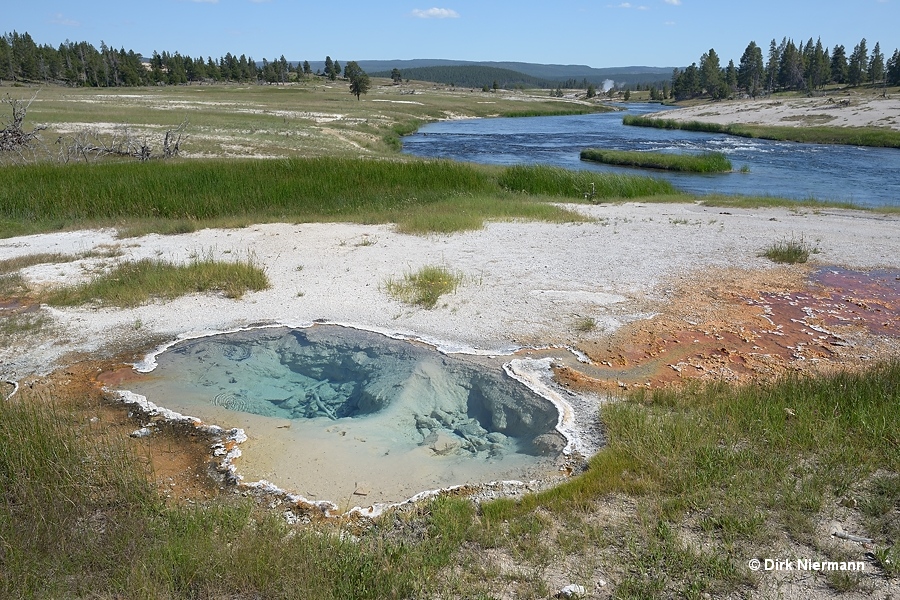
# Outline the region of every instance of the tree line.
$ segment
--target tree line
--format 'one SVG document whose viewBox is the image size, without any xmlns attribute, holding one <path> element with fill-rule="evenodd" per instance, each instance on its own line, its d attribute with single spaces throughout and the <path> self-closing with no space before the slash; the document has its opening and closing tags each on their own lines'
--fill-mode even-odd
<svg viewBox="0 0 900 600">
<path fill-rule="evenodd" d="M 752 97 L 779 91 L 801 91 L 812 92 L 830 85 L 863 86 L 900 86 L 900 50 L 895 49 L 891 57 L 886 59 L 878 41 L 870 53 L 865 37 L 848 54 L 844 45 L 835 45 L 831 52 L 819 39 L 813 42 L 812 38 L 798 46 L 791 39 L 783 38 L 780 44 L 773 39 L 770 44 L 768 54 L 764 60 L 762 49 L 753 40 L 748 44 L 737 67 L 731 59 L 724 68 L 714 48 L 700 56 L 699 64 L 693 63 L 684 69 L 675 69 L 671 81 L 671 96 L 678 100 L 708 96 L 713 99 L 731 98 L 743 94 Z"/>
<path fill-rule="evenodd" d="M 466 88 L 482 88 L 486 85 L 491 86 L 494 81 L 501 87 L 510 89 L 518 86 L 534 88 L 539 87 L 549 87 L 551 82 L 516 71 L 497 67 L 477 65 L 448 65 L 444 66 L 416 67 L 404 69 L 401 74 L 402 78 L 431 82 Z M 373 76 L 393 77 L 395 69 L 389 73 L 385 71 L 373 73 Z"/>
<path fill-rule="evenodd" d="M 21 34 L 14 32 L 0 36 L 0 81 L 53 83 L 72 86 L 97 87 L 139 86 L 169 84 L 174 85 L 195 82 L 281 83 L 313 75 L 309 61 L 293 64 L 282 56 L 271 61 L 264 59 L 259 64 L 248 56 L 228 53 L 218 59 L 198 57 L 155 51 L 149 59 L 131 50 L 111 48 L 102 42 L 99 49 L 87 42 L 72 42 L 68 40 L 56 47 L 46 44 L 38 45 L 27 32 Z M 317 73 L 333 79 L 341 74 L 340 64 L 326 57 L 326 73 Z"/>
</svg>

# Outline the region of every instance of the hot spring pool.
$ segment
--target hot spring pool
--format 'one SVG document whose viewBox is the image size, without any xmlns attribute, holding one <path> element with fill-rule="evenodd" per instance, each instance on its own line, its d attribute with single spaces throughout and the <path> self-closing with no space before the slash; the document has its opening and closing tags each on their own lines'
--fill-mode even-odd
<svg viewBox="0 0 900 600">
<path fill-rule="evenodd" d="M 345 327 L 320 325 L 302 329 L 263 328 L 182 341 L 156 356 L 157 368 L 129 383 L 128 387 L 157 405 L 222 426 L 243 428 L 248 436 L 236 467 L 246 481 L 264 480 L 313 500 L 328 500 L 344 505 L 402 501 L 424 490 L 496 480 L 541 478 L 556 472 L 566 439 L 555 430 L 559 415 L 555 406 L 503 372 L 501 363 L 483 358 L 442 354 L 430 346 Z"/>
</svg>

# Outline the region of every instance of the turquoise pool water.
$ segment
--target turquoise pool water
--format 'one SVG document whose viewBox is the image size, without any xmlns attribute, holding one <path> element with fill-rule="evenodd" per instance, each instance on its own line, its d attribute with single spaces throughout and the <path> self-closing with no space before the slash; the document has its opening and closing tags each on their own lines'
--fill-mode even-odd
<svg viewBox="0 0 900 600">
<path fill-rule="evenodd" d="M 426 345 L 339 326 L 317 325 L 306 329 L 264 328 L 183 341 L 156 356 L 157 368 L 131 387 L 156 404 L 218 424 L 245 428 L 249 438 L 237 468 L 247 480 L 264 479 L 312 498 L 354 503 L 398 501 L 428 489 L 500 479 L 524 479 L 554 470 L 566 440 L 554 430 L 559 415 L 555 406 L 503 372 L 500 362 L 443 354 Z"/>
</svg>

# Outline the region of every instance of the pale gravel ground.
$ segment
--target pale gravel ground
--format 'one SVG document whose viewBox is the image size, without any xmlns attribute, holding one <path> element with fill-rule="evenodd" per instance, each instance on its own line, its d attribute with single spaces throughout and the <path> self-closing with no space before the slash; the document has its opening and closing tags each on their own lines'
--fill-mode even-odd
<svg viewBox="0 0 900 600">
<path fill-rule="evenodd" d="M 900 98 L 890 98 L 849 96 L 835 94 L 829 97 L 776 99 L 740 100 L 705 103 L 701 105 L 667 111 L 658 115 L 664 118 L 682 121 L 696 121 L 723 124 L 747 124 L 796 127 L 815 125 L 839 127 L 886 127 L 900 131 Z"/>
<path fill-rule="evenodd" d="M 251 257 L 266 268 L 273 288 L 234 300 L 219 295 L 199 294 L 131 309 L 103 308 L 44 309 L 59 326 L 53 336 L 22 347 L 0 348 L 0 376 L 13 380 L 62 365 L 70 352 L 90 353 L 146 340 L 226 330 L 258 323 L 307 324 L 317 319 L 421 338 L 449 350 L 476 349 L 484 353 L 504 353 L 523 345 L 569 344 L 580 338 L 574 324 L 579 317 L 593 317 L 601 334 L 654 313 L 667 296 L 667 286 L 713 267 L 765 269 L 774 265 L 757 254 L 778 239 L 802 238 L 820 251 L 812 257 L 816 263 L 861 268 L 900 267 L 900 217 L 842 210 L 724 209 L 688 204 L 629 204 L 574 207 L 599 221 L 579 224 L 523 222 L 489 223 L 483 230 L 452 235 L 414 236 L 395 233 L 391 227 L 348 224 L 270 224 L 232 230 L 204 230 L 190 234 L 117 240 L 113 231 L 88 231 L 47 234 L 0 240 L 0 259 L 42 252 L 77 253 L 116 243 L 125 254 L 117 259 L 93 259 L 27 268 L 23 274 L 34 285 L 58 285 L 82 280 L 109 261 L 150 257 L 180 262 L 205 253 L 224 260 Z M 426 265 L 443 265 L 463 274 L 463 284 L 431 311 L 402 304 L 385 293 L 385 282 Z"/>
</svg>

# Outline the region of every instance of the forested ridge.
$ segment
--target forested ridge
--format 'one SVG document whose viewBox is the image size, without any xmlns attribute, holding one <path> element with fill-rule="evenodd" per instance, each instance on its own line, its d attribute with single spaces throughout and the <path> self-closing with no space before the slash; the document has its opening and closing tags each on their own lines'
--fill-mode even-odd
<svg viewBox="0 0 900 600">
<path fill-rule="evenodd" d="M 149 58 L 130 50 L 110 48 L 102 41 L 99 49 L 87 42 L 65 42 L 54 48 L 48 44 L 38 45 L 27 32 L 20 34 L 14 31 L 0 37 L 0 81 L 52 83 L 74 86 L 96 87 L 136 86 L 166 84 L 176 85 L 192 82 L 255 82 L 282 83 L 301 75 L 310 75 L 309 62 L 293 65 L 282 56 L 271 61 L 265 59 L 258 65 L 250 56 L 228 53 L 216 59 L 210 57 L 192 57 L 178 53 L 155 52 Z"/>
<path fill-rule="evenodd" d="M 675 69 L 672 79 L 671 96 L 678 100 L 707 96 L 713 99 L 721 99 L 743 94 L 753 97 L 779 91 L 804 91 L 812 93 L 829 85 L 859 86 L 863 85 L 884 86 L 900 86 L 900 50 L 896 49 L 888 59 L 877 41 L 870 52 L 865 37 L 848 53 L 844 45 L 835 45 L 831 51 L 819 40 L 796 44 L 792 39 L 784 38 L 778 43 L 772 39 L 765 60 L 762 49 L 753 41 L 748 44 L 737 66 L 731 59 L 723 69 L 718 55 L 713 48 L 702 55 L 698 64 L 694 63 L 682 70 Z M 669 96 L 668 90 L 663 90 L 664 98 Z"/>
<path fill-rule="evenodd" d="M 65 41 L 56 47 L 36 43 L 29 34 L 14 32 L 0 36 L 0 81 L 59 84 L 72 86 L 103 87 L 179 84 L 199 82 L 283 83 L 313 74 L 308 61 L 290 62 L 283 56 L 258 62 L 245 54 L 228 53 L 220 57 L 194 57 L 166 51 L 147 57 L 130 50 L 112 48 L 101 42 L 99 49 L 87 42 Z M 675 68 L 670 81 L 651 82 L 651 97 L 683 99 L 707 96 L 714 99 L 791 90 L 814 91 L 829 85 L 900 85 L 900 49 L 887 58 L 878 42 L 869 50 L 867 40 L 863 39 L 849 52 L 840 43 L 829 50 L 820 40 L 797 44 L 784 37 L 780 44 L 772 39 L 766 58 L 756 42 L 750 42 L 737 64 L 730 59 L 725 67 L 714 48 L 704 53 L 698 62 L 683 69 Z M 401 78 L 427 80 L 467 87 L 538 87 L 587 88 L 594 83 L 585 78 L 562 82 L 536 77 L 505 68 L 472 65 L 423 67 L 404 70 Z M 335 62 L 333 71 L 327 68 L 330 57 L 326 59 L 326 75 L 332 78 L 340 73 L 339 63 Z M 395 68 L 390 75 L 397 82 L 402 74 Z M 632 88 L 632 82 L 616 82 L 620 86 Z"/>
<path fill-rule="evenodd" d="M 531 88 L 541 88 L 556 87 L 557 83 L 535 77 L 513 70 L 495 67 L 470 65 L 461 65 L 457 66 L 439 66 L 408 68 L 401 71 L 404 79 L 427 81 L 465 87 L 482 87 L 497 82 L 501 87 L 508 88 L 519 86 Z M 392 75 L 387 72 L 379 72 L 372 75 L 387 77 Z"/>
</svg>

